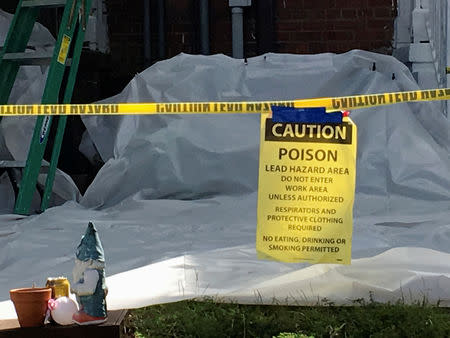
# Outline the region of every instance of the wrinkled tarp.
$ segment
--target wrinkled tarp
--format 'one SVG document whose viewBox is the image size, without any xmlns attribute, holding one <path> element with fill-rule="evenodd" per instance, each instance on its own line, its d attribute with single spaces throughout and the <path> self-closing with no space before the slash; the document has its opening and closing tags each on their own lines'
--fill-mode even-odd
<svg viewBox="0 0 450 338">
<path fill-rule="evenodd" d="M 0 299 L 7 300 L 9 288 L 43 283 L 49 275 L 71 275 L 75 248 L 89 220 L 95 223 L 102 239 L 107 262 L 108 304 L 110 309 L 129 308 L 202 296 L 214 296 L 246 303 L 318 304 L 322 303 L 349 304 L 362 298 L 385 302 L 403 299 L 407 302 L 426 300 L 450 307 L 450 198 L 449 125 L 443 114 L 431 104 L 425 102 L 401 104 L 353 111 L 351 116 L 358 126 L 357 176 L 352 261 L 351 266 L 294 264 L 257 260 L 255 249 L 259 115 L 189 116 L 82 117 L 87 129 L 85 146 L 90 138 L 106 162 L 78 204 L 70 202 L 39 215 L 23 218 L 12 215 L 0 215 Z M 106 102 L 275 100 L 413 90 L 419 89 L 407 68 L 392 57 L 361 51 L 353 51 L 345 54 L 295 55 L 270 54 L 248 59 L 248 64 L 222 55 L 206 56 L 183 55 L 158 63 L 136 76 L 122 92 Z M 0 303 L 0 318 L 14 315 L 10 302 Z"/>
<path fill-rule="evenodd" d="M 82 117 L 88 132 L 106 164 L 82 199 L 82 204 L 89 207 L 110 206 L 144 188 L 149 198 L 169 197 L 191 199 L 207 195 L 248 193 L 256 190 L 259 140 L 259 115 L 244 115 L 162 116 Z M 271 54 L 250 59 L 247 66 L 241 61 L 218 55 L 208 57 L 183 55 L 155 65 L 135 77 L 122 93 L 104 102 L 140 102 L 274 100 L 387 92 L 419 89 L 406 66 L 388 56 L 357 51 L 341 55 L 324 54 L 309 56 Z M 351 114 L 359 129 L 357 192 L 371 197 L 369 204 L 360 200 L 355 212 L 382 210 L 395 206 L 396 201 L 403 198 L 444 200 L 449 197 L 448 158 L 448 120 L 429 103 L 420 103 L 356 110 Z M 426 168 L 421 164 L 426 156 Z M 371 70 L 375 61 L 376 71 Z"/>
</svg>

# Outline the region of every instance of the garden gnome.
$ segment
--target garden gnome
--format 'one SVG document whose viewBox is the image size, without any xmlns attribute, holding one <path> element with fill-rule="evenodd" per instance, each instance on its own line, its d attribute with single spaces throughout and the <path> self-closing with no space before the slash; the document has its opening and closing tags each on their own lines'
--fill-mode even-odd
<svg viewBox="0 0 450 338">
<path fill-rule="evenodd" d="M 76 252 L 75 266 L 73 270 L 73 283 L 71 288 L 73 293 L 77 294 L 77 300 L 80 306 L 80 310 L 73 315 L 73 321 L 80 325 L 98 324 L 106 321 L 107 314 L 106 303 L 106 299 L 107 289 L 105 283 L 105 265 L 104 252 L 95 226 L 90 221 L 85 234 L 82 238 Z"/>
</svg>

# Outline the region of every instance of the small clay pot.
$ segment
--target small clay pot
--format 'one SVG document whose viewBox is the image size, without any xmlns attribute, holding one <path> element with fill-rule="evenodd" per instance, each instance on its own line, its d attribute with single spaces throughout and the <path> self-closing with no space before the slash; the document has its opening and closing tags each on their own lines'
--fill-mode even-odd
<svg viewBox="0 0 450 338">
<path fill-rule="evenodd" d="M 10 297 L 15 307 L 19 322 L 21 327 L 32 327 L 43 326 L 47 309 L 48 300 L 51 298 L 51 288 L 22 288 L 10 290 Z"/>
</svg>

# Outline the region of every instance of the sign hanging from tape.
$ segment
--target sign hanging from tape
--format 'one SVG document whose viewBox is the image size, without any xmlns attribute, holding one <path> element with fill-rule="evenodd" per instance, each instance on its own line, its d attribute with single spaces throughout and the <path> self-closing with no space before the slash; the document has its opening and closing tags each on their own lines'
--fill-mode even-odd
<svg viewBox="0 0 450 338">
<path fill-rule="evenodd" d="M 436 89 L 402 92 L 385 93 L 338 97 L 304 99 L 285 101 L 226 102 L 190 102 L 168 103 L 129 103 L 107 104 L 57 104 L 35 105 L 0 105 L 0 116 L 50 115 L 142 115 L 165 114 L 218 114 L 241 113 L 269 113 L 271 106 L 282 106 L 299 108 L 312 107 L 325 107 L 326 111 L 330 112 L 338 110 L 357 109 L 388 105 L 407 102 L 418 102 L 450 99 L 450 88 Z"/>
<path fill-rule="evenodd" d="M 353 220 L 352 214 L 355 188 L 357 132 L 356 126 L 348 116 L 342 117 L 342 112 L 326 113 L 324 108 L 299 109 L 280 107 L 272 107 L 273 114 L 261 114 L 261 131 L 258 194 L 256 248 L 259 258 L 290 262 L 329 263 L 350 264 Z"/>
</svg>

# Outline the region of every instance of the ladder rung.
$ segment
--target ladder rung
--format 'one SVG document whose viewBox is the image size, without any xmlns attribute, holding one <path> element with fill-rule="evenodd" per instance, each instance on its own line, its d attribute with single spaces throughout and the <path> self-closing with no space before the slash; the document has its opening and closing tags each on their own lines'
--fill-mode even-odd
<svg viewBox="0 0 450 338">
<path fill-rule="evenodd" d="M 5 160 L 0 160 L 0 168 L 25 168 L 26 164 L 26 161 Z M 41 164 L 41 167 L 44 168 L 49 166 L 49 163 L 43 161 Z"/>
<path fill-rule="evenodd" d="M 0 160 L 0 168 L 24 168 L 27 162 L 23 161 L 3 160 L 2 160 Z"/>
<path fill-rule="evenodd" d="M 52 53 L 40 52 L 23 52 L 21 53 L 5 53 L 3 59 L 6 60 L 16 61 L 22 65 L 46 65 L 50 64 L 52 57 Z"/>
<path fill-rule="evenodd" d="M 21 53 L 5 53 L 3 58 L 4 60 L 17 61 L 21 65 L 48 65 L 51 63 L 53 52 L 23 52 Z M 72 60 L 68 58 L 65 65 L 70 66 Z"/>
<path fill-rule="evenodd" d="M 65 5 L 66 4 L 66 0 L 24 0 L 22 3 L 22 7 L 60 7 Z"/>
</svg>

